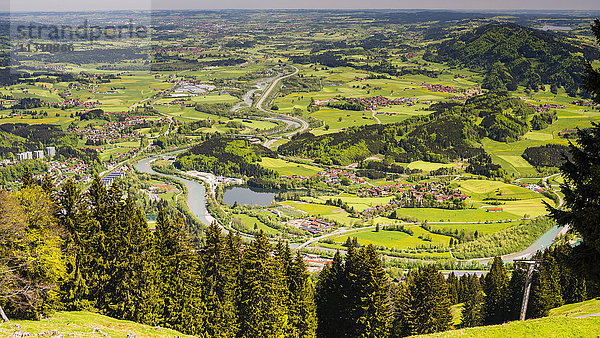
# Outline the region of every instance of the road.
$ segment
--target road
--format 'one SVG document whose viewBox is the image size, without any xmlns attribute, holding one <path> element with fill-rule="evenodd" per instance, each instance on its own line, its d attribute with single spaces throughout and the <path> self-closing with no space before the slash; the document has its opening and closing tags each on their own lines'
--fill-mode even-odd
<svg viewBox="0 0 600 338">
<path fill-rule="evenodd" d="M 376 116 L 376 112 L 374 110 L 370 110 L 372 111 L 372 117 L 376 120 L 378 124 L 382 124 L 381 123 L 380 119 Z"/>
<path fill-rule="evenodd" d="M 277 78 L 273 81 L 270 85 L 263 93 L 259 99 L 256 104 L 256 108 L 261 111 L 268 114 L 275 115 L 282 118 L 294 121 L 300 124 L 301 128 L 285 135 L 288 138 L 294 135 L 294 134 L 301 133 L 307 130 L 309 127 L 308 123 L 302 119 L 292 116 L 284 114 L 276 113 L 272 111 L 263 108 L 263 104 L 265 100 L 270 94 L 277 84 L 280 81 L 284 79 L 298 74 L 299 70 L 296 66 L 292 66 L 295 70 L 294 72 Z M 273 144 L 276 140 L 282 139 L 281 138 L 275 138 L 268 141 L 265 144 L 267 147 Z"/>
</svg>

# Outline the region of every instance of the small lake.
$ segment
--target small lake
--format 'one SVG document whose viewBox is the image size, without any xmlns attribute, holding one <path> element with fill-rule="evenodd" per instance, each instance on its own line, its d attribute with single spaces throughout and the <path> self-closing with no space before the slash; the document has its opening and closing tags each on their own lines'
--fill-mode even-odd
<svg viewBox="0 0 600 338">
<path fill-rule="evenodd" d="M 244 187 L 234 186 L 225 190 L 223 194 L 223 201 L 231 207 L 236 202 L 241 205 L 247 204 L 252 205 L 265 206 L 269 205 L 273 202 L 275 197 L 278 192 L 264 190 L 252 189 L 248 187 Z"/>
</svg>

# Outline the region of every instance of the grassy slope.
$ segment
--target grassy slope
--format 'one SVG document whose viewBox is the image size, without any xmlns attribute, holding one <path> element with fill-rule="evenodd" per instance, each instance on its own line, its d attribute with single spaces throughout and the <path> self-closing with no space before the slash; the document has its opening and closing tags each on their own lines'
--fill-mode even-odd
<svg viewBox="0 0 600 338">
<path fill-rule="evenodd" d="M 127 321 L 118 320 L 105 316 L 83 311 L 77 311 L 73 312 L 57 312 L 51 318 L 39 321 L 15 321 L 11 324 L 2 323 L 0 326 L 0 335 L 4 336 L 8 336 L 14 332 L 14 324 L 19 324 L 24 332 L 28 332 L 34 335 L 44 332 L 57 330 L 60 334 L 68 335 L 72 333 L 79 337 L 100 337 L 101 333 L 94 333 L 93 331 L 96 327 L 111 337 L 126 337 L 128 333 L 135 333 L 137 337 L 172 337 L 176 336 L 185 337 L 190 337 L 173 330 L 149 326 Z"/>
<path fill-rule="evenodd" d="M 515 321 L 501 325 L 487 326 L 450 331 L 426 336 L 430 337 L 536 337 L 597 337 L 600 330 L 600 316 L 595 316 L 584 318 L 574 318 L 582 315 L 600 312 L 600 299 L 594 299 L 589 301 L 567 305 L 551 310 L 549 317 L 538 319 L 528 320 L 524 322 Z"/>
</svg>

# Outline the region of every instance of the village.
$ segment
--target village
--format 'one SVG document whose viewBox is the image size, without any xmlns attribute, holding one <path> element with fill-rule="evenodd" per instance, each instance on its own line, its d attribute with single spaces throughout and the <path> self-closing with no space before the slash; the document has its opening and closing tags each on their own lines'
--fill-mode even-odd
<svg viewBox="0 0 600 338">
<path fill-rule="evenodd" d="M 90 141 L 98 141 L 102 143 L 114 140 L 136 138 L 141 137 L 136 129 L 153 125 L 159 125 L 171 122 L 167 118 L 151 119 L 146 116 L 126 116 L 120 121 L 108 122 L 100 125 L 94 126 L 89 125 L 85 128 L 70 128 L 67 130 L 83 137 Z"/>
<path fill-rule="evenodd" d="M 405 183 L 399 183 L 370 187 L 359 190 L 358 195 L 362 197 L 369 197 L 394 196 L 396 197 L 385 205 L 376 205 L 354 214 L 352 216 L 359 218 L 367 219 L 390 212 L 398 208 L 407 207 L 433 207 L 464 208 L 464 202 L 469 196 L 463 193 L 458 189 L 451 189 L 446 182 L 430 182 L 417 184 Z"/>
</svg>

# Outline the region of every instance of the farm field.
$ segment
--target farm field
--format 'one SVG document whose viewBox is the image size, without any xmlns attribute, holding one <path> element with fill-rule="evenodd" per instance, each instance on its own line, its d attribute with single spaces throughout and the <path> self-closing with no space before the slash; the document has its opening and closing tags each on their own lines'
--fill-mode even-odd
<svg viewBox="0 0 600 338">
<path fill-rule="evenodd" d="M 263 157 L 262 158 L 260 165 L 266 168 L 273 170 L 277 172 L 281 175 L 289 175 L 287 176 L 298 175 L 305 176 L 309 177 L 314 175 L 323 170 L 318 167 L 292 162 L 277 158 Z"/>
</svg>

